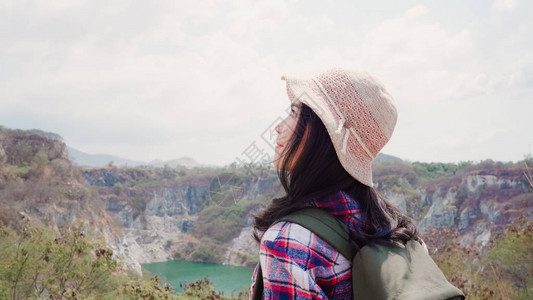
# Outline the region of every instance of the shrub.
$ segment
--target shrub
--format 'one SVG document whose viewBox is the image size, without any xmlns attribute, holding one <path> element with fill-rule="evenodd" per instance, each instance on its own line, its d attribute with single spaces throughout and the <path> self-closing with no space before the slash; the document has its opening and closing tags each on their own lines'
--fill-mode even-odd
<svg viewBox="0 0 533 300">
<path fill-rule="evenodd" d="M 436 163 L 434 162 L 430 163 L 414 162 L 412 165 L 419 178 L 420 182 L 423 182 L 431 179 L 435 179 L 454 176 L 467 169 L 472 164 L 471 162 L 449 163 Z"/>
<path fill-rule="evenodd" d="M 72 171 L 73 168 L 69 161 L 65 159 L 59 158 L 51 161 L 51 165 L 52 169 L 60 178 L 64 180 L 68 180 L 68 178 L 73 176 Z"/>
<path fill-rule="evenodd" d="M 173 243 L 173 241 L 169 239 L 169 241 L 168 239 L 165 243 L 165 248 L 167 248 L 167 249 L 171 247 Z"/>
<path fill-rule="evenodd" d="M 204 237 L 194 251 L 191 255 L 192 259 L 196 261 L 207 262 L 214 262 L 219 261 L 222 254 L 223 250 L 210 240 Z"/>
<path fill-rule="evenodd" d="M 514 293 L 514 296 L 521 299 L 533 299 L 533 221 L 527 221 L 523 216 L 506 228 L 505 234 L 495 240 L 494 245 L 483 259 L 484 264 L 490 265 L 490 270 L 488 273 L 494 277 L 497 284 L 502 290 L 509 284 L 512 288 L 504 290 L 507 294 Z"/>
<path fill-rule="evenodd" d="M 32 169 L 32 167 L 26 164 L 20 167 L 15 165 L 8 165 L 7 168 L 7 173 L 12 176 L 21 178 L 26 179 L 30 177 Z"/>
</svg>

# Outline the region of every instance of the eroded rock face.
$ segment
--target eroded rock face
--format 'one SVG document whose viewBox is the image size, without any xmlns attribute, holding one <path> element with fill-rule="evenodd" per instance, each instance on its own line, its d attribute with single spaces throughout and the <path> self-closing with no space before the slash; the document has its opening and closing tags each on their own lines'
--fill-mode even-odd
<svg viewBox="0 0 533 300">
<path fill-rule="evenodd" d="M 475 192 L 481 188 L 485 187 L 489 185 L 495 185 L 499 182 L 497 176 L 491 175 L 470 175 L 463 179 L 463 185 L 467 188 L 468 192 L 472 193 Z"/>
<path fill-rule="evenodd" d="M 93 186 L 112 187 L 118 184 L 124 184 L 128 182 L 138 182 L 150 176 L 149 172 L 131 168 L 115 168 L 111 167 L 109 168 L 97 168 L 84 172 L 84 177 L 88 184 Z"/>
<path fill-rule="evenodd" d="M 0 164 L 2 164 L 6 162 L 7 158 L 5 151 L 0 143 Z"/>
<path fill-rule="evenodd" d="M 531 217 L 533 209 L 531 204 L 524 206 L 524 203 L 533 203 L 524 200 L 530 197 L 533 201 L 533 194 L 527 191 L 531 190 L 521 178 L 520 170 L 505 170 L 501 173 L 497 170 L 489 170 L 465 175 L 458 181 L 446 187 L 440 187 L 428 197 L 422 203 L 432 202 L 431 206 L 419 224 L 419 228 L 422 233 L 427 227 L 441 227 L 456 228 L 459 233 L 459 240 L 464 245 L 480 247 L 486 246 L 495 232 L 502 230 L 502 225 L 523 213 Z"/>
<path fill-rule="evenodd" d="M 117 255 L 121 257 L 125 268 L 126 269 L 132 270 L 141 275 L 142 275 L 142 269 L 138 257 L 134 251 L 135 245 L 128 244 L 129 240 L 126 239 L 125 235 L 121 235 L 117 236 L 112 233 L 107 227 L 103 230 L 106 243 L 113 251 Z"/>
<path fill-rule="evenodd" d="M 162 218 L 169 217 L 175 221 L 176 225 L 171 229 L 175 230 L 177 227 L 179 231 L 189 230 L 193 224 L 187 218 L 188 215 L 195 215 L 198 211 L 199 205 L 206 200 L 207 187 L 203 186 L 177 186 L 175 187 L 149 188 L 148 192 L 138 191 L 133 195 L 137 202 L 133 203 L 128 202 L 125 197 L 113 197 L 105 201 L 107 211 L 115 215 L 122 225 L 127 228 L 135 228 L 139 229 L 144 226 L 139 219 L 153 216 Z"/>
<path fill-rule="evenodd" d="M 479 208 L 481 214 L 487 218 L 489 222 L 496 223 L 498 222 L 501 216 L 501 213 L 494 203 L 487 200 L 488 201 L 480 201 Z"/>
<path fill-rule="evenodd" d="M 124 194 L 112 197 L 105 201 L 107 212 L 114 216 L 124 232 L 122 237 L 115 243 L 115 247 L 118 252 L 140 263 L 146 263 L 164 261 L 173 259 L 174 252 L 179 248 L 180 241 L 191 239 L 187 234 L 192 228 L 197 219 L 198 207 L 206 200 L 207 186 L 197 185 L 167 186 L 149 186 L 144 189 L 127 190 Z M 96 171 L 103 178 L 108 178 L 105 171 Z M 109 178 L 108 182 L 116 182 Z M 177 245 L 169 247 L 173 242 Z M 99 184 L 103 181 L 94 181 Z M 119 172 L 119 177 L 124 175 Z"/>
<path fill-rule="evenodd" d="M 488 187 L 503 189 L 512 188 L 521 185 L 521 183 L 517 181 L 506 178 L 500 178 L 494 175 L 482 175 L 477 174 L 473 175 L 469 175 L 463 178 L 462 185 L 469 193 L 473 193 Z"/>
<path fill-rule="evenodd" d="M 230 244 L 231 246 L 226 253 L 226 255 L 222 263 L 230 265 L 244 265 L 250 267 L 255 267 L 252 265 L 247 264 L 247 257 L 259 255 L 259 246 L 257 242 L 253 239 L 253 229 L 250 225 L 244 228 L 243 228 L 238 237 L 232 240 Z"/>
<path fill-rule="evenodd" d="M 468 207 L 461 211 L 459 224 L 458 225 L 458 230 L 463 231 L 473 224 L 473 220 L 474 221 L 479 218 L 477 212 L 474 208 Z"/>
<path fill-rule="evenodd" d="M 124 200 L 120 200 L 122 201 L 105 201 L 106 209 L 106 210 L 114 212 L 119 212 L 125 209 L 128 202 Z M 129 227 L 128 225 L 127 227 Z"/>
<path fill-rule="evenodd" d="M 394 205 L 403 212 L 407 214 L 407 206 L 404 194 L 390 192 L 386 192 L 385 191 L 384 196 L 388 201 Z"/>
<path fill-rule="evenodd" d="M 205 200 L 206 196 L 207 187 L 191 186 L 186 186 L 184 187 L 174 187 L 162 188 L 157 191 L 154 191 L 152 198 L 146 205 L 146 213 L 149 215 L 155 215 L 160 217 L 165 216 L 170 216 L 188 214 L 196 214 L 198 211 L 198 203 Z"/>
<path fill-rule="evenodd" d="M 187 216 L 186 219 L 166 216 L 162 217 L 152 216 L 147 216 L 142 228 L 131 228 L 123 229 L 123 234 L 119 237 L 115 243 L 117 251 L 122 254 L 141 264 L 144 263 L 158 262 L 172 260 L 174 252 L 177 248 L 168 246 L 174 243 L 179 244 L 184 244 L 183 242 L 192 238 L 182 231 L 184 223 L 193 224 L 196 220 L 198 216 Z"/>
<path fill-rule="evenodd" d="M 491 236 L 491 232 L 489 227 L 486 221 L 482 221 L 477 224 L 474 235 L 475 237 L 475 244 L 481 246 L 485 246 L 489 241 Z"/>
<path fill-rule="evenodd" d="M 419 224 L 419 228 L 422 233 L 425 229 L 429 227 L 454 227 L 456 220 L 458 209 L 455 205 L 457 192 L 455 189 L 450 189 L 446 191 L 441 190 L 440 188 L 433 193 L 432 198 L 432 204 L 429 209 L 426 215 Z M 442 195 L 444 191 L 446 194 Z"/>
</svg>

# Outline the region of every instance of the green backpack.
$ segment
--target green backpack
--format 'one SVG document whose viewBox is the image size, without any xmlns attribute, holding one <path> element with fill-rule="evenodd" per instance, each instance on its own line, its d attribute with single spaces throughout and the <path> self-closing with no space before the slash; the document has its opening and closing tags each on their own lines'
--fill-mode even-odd
<svg viewBox="0 0 533 300">
<path fill-rule="evenodd" d="M 464 294 L 449 282 L 421 244 L 415 240 L 410 241 L 404 246 L 365 245 L 356 253 L 349 240 L 349 230 L 347 226 L 328 213 L 318 208 L 306 208 L 280 219 L 280 221 L 287 221 L 298 224 L 310 230 L 327 242 L 346 258 L 352 258 L 352 277 L 353 299 L 440 299 L 459 300 L 465 298 Z M 259 267 L 252 299 L 263 299 L 263 280 L 260 265 Z"/>
</svg>

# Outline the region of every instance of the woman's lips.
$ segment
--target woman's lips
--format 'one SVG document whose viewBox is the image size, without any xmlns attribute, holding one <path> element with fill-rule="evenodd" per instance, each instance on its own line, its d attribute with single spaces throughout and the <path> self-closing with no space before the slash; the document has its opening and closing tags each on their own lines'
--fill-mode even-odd
<svg viewBox="0 0 533 300">
<path fill-rule="evenodd" d="M 278 143 L 276 144 L 276 148 L 280 148 L 284 146 Z"/>
</svg>

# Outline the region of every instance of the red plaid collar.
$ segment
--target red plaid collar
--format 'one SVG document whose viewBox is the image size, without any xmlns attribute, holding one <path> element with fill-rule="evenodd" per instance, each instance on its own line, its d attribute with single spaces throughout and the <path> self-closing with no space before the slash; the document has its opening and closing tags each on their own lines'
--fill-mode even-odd
<svg viewBox="0 0 533 300">
<path fill-rule="evenodd" d="M 315 206 L 320 208 L 335 216 L 349 227 L 351 231 L 358 231 L 361 225 L 360 216 L 360 211 L 358 202 L 349 194 L 341 190 L 338 191 L 320 199 L 319 200 L 315 200 L 310 203 L 310 206 Z"/>
<path fill-rule="evenodd" d="M 357 202 L 347 193 L 341 190 L 319 200 L 312 201 L 312 205 L 321 208 L 325 210 L 329 213 L 333 215 L 348 215 L 355 214 L 359 213 L 359 206 Z"/>
</svg>

